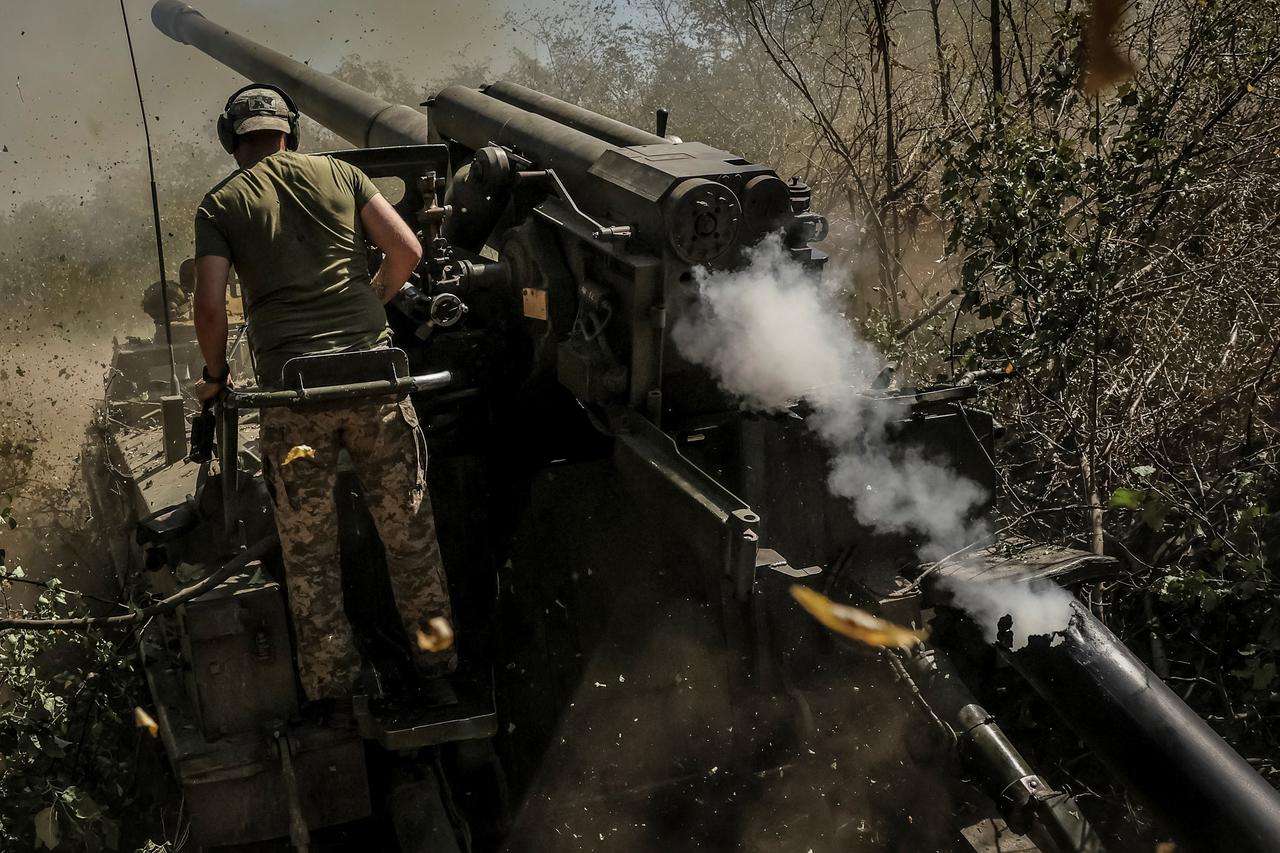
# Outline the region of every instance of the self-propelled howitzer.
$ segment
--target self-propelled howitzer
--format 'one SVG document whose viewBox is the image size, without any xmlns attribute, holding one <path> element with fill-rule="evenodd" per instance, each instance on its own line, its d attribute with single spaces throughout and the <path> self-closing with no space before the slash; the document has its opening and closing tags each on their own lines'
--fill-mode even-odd
<svg viewBox="0 0 1280 853">
<path fill-rule="evenodd" d="M 258 81 L 287 88 L 303 112 L 359 147 L 335 154 L 404 187 L 396 208 L 420 232 L 425 251 L 413 294 L 397 300 L 388 317 L 408 363 L 396 374 L 449 375 L 449 387 L 415 399 L 428 431 L 433 501 L 457 612 L 464 671 L 481 696 L 449 719 L 407 723 L 359 713 L 361 735 L 381 751 L 362 764 L 348 746 L 306 730 L 245 759 L 269 712 L 242 715 L 180 754 L 166 741 L 204 843 L 238 843 L 314 829 L 387 809 L 402 849 L 560 850 L 593 838 L 610 849 L 768 849 L 775 842 L 813 850 L 950 849 L 985 813 L 937 816 L 939 796 L 953 797 L 952 758 L 988 787 L 986 806 L 1049 850 L 1096 851 L 1103 846 L 1071 798 L 1034 773 L 936 649 L 891 670 L 833 643 L 796 610 L 787 589 L 798 582 L 918 625 L 942 602 L 930 593 L 932 581 L 955 572 L 1080 582 L 1108 569 L 1106 561 L 1062 549 L 997 547 L 921 576 L 913 538 L 870 530 L 825 486 L 830 454 L 805 427 L 803 407 L 752 415 L 672 346 L 671 328 L 700 302 L 695 270 L 734 270 L 763 239 L 773 239 L 801 266 L 820 271 L 825 226 L 802 183 L 710 146 L 641 130 L 515 84 L 446 88 L 427 101 L 428 115 L 372 96 L 228 31 L 177 0 L 161 0 L 152 11 L 157 28 Z M 1100 625 L 1084 620 L 1061 646 L 1015 662 L 1194 849 L 1264 850 L 1280 833 L 1276 795 L 1227 746 L 1200 727 L 1182 744 L 1186 710 L 1162 692 L 1134 688 L 1151 675 Z M 923 448 L 991 492 L 992 419 L 970 403 L 978 388 L 964 381 L 948 387 L 868 391 L 868 405 L 888 407 L 894 444 Z M 358 580 L 381 556 L 350 476 L 340 484 L 345 569 Z M 192 473 L 188 513 L 224 512 L 216 529 L 253 508 L 254 476 L 206 501 L 200 494 L 221 480 Z M 151 519 L 141 560 L 151 567 L 199 563 L 194 535 Z M 884 721 L 905 718 L 907 730 L 942 726 L 956 748 L 907 763 Z M 240 621 L 219 612 L 186 622 L 185 653 L 194 660 Z M 373 657 L 386 611 L 353 580 L 347 603 Z M 223 426 L 221 469 L 252 471 L 254 445 Z M 1105 736 L 1106 707 L 1122 707 L 1126 724 L 1153 736 L 1120 744 Z M 322 747 L 340 756 L 347 789 L 314 782 Z M 210 677 L 189 661 L 192 703 L 210 704 Z M 1090 667 L 1076 650 L 1087 634 L 1090 654 L 1124 667 Z M 262 648 L 249 643 L 241 666 L 250 670 Z M 1144 772 L 1144 764 L 1175 769 L 1187 778 Z M 1061 694 L 1062 671 L 1073 673 L 1071 698 Z M 1205 803 L 1205 813 L 1188 815 L 1187 798 Z M 182 701 L 157 689 L 158 704 Z"/>
</svg>

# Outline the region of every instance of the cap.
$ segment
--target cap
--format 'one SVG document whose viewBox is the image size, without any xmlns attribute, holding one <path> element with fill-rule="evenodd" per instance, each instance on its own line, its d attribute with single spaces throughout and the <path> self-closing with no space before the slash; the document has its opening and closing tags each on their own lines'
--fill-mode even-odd
<svg viewBox="0 0 1280 853">
<path fill-rule="evenodd" d="M 256 131 L 273 130 L 288 134 L 292 132 L 290 120 L 291 110 L 281 96 L 273 90 L 264 88 L 255 88 L 239 93 L 229 105 L 225 113 L 231 121 L 234 134 L 241 135 Z"/>
</svg>

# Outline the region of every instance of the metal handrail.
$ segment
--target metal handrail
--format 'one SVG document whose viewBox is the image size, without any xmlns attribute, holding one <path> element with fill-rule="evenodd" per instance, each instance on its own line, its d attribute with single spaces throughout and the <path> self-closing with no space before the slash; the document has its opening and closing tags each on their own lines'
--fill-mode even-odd
<svg viewBox="0 0 1280 853">
<path fill-rule="evenodd" d="M 227 389 L 220 401 L 224 408 L 235 410 L 257 408 L 272 408 L 364 398 L 398 396 L 443 388 L 451 384 L 453 377 L 449 370 L 414 376 L 286 390 L 274 390 L 252 387 L 244 389 Z"/>
<path fill-rule="evenodd" d="M 253 387 L 240 390 L 226 389 L 217 402 L 217 428 L 225 531 L 228 536 L 234 535 L 239 519 L 237 500 L 240 483 L 238 436 L 239 411 L 246 408 L 277 408 L 364 398 L 403 397 L 411 393 L 439 389 L 450 385 L 454 376 L 448 370 L 415 376 L 286 390 L 270 390 Z"/>
</svg>

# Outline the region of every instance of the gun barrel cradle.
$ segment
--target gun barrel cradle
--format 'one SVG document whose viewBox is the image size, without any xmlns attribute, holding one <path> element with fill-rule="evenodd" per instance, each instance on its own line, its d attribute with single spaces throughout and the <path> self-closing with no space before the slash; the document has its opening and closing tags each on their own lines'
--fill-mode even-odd
<svg viewBox="0 0 1280 853">
<path fill-rule="evenodd" d="M 612 144 L 622 146 L 661 144 L 668 142 L 662 135 L 653 134 L 518 84 L 506 81 L 500 81 L 482 88 L 486 95 L 516 106 L 529 112 L 551 118 L 574 129 L 582 131 Z"/>
</svg>

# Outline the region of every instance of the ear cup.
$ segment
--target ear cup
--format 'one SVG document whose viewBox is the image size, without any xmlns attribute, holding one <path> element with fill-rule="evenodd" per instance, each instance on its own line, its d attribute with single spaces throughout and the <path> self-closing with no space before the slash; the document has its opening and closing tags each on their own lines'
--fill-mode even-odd
<svg viewBox="0 0 1280 853">
<path fill-rule="evenodd" d="M 219 141 L 228 154 L 233 154 L 236 146 L 236 141 L 232 123 L 225 112 L 219 116 L 217 123 L 217 133 Z"/>
</svg>

